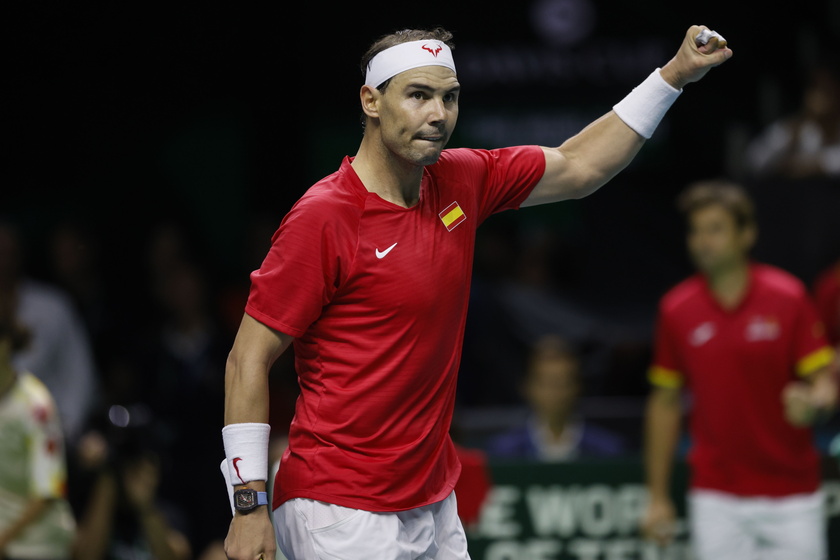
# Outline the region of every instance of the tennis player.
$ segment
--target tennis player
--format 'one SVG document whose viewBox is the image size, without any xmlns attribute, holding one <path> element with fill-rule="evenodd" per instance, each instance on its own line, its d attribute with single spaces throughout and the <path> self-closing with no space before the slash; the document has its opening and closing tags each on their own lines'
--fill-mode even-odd
<svg viewBox="0 0 840 560">
<path fill-rule="evenodd" d="M 834 352 L 825 338 L 825 330 L 805 285 L 790 273 L 749 258 L 758 232 L 752 202 L 741 186 L 720 180 L 693 184 L 679 199 L 688 223 L 688 249 L 698 271 L 665 294 L 660 303 L 653 364 L 649 371 L 653 389 L 649 397 L 646 421 L 646 468 L 650 501 L 643 528 L 649 537 L 663 543 L 671 538 L 675 511 L 670 496 L 671 467 L 681 429 L 684 390 L 690 395 L 690 480 L 689 503 L 690 536 L 697 560 L 790 559 L 826 559 L 826 529 L 821 482 L 820 457 L 809 426 L 834 410 L 837 400 L 837 384 L 830 368 Z"/>
<path fill-rule="evenodd" d="M 443 29 L 402 31 L 378 39 L 363 57 L 360 102 L 364 115 L 364 135 L 355 155 L 344 158 L 337 171 L 312 186 L 283 218 L 262 266 L 251 274 L 251 292 L 227 363 L 223 469 L 233 490 L 234 515 L 226 541 L 226 555 L 237 560 L 272 559 L 276 536 L 266 511 L 273 507 L 277 542 L 289 560 L 324 558 L 360 559 L 385 558 L 470 558 L 453 491 L 461 470 L 449 433 L 468 301 L 476 227 L 499 211 L 586 196 L 605 184 L 631 161 L 686 85 L 699 79 L 733 54 L 719 35 L 696 40 L 706 27 L 691 26 L 674 57 L 645 80 L 610 111 L 559 147 L 521 146 L 494 150 L 444 149 L 458 119 L 460 89 L 449 32 Z M 268 374 L 270 366 L 292 343 L 301 393 L 271 498 L 265 496 L 268 437 Z"/>
</svg>

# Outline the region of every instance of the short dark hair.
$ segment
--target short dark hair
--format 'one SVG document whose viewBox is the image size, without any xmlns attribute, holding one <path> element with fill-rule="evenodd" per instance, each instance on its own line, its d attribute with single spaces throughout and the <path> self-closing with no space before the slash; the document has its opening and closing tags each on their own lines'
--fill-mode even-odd
<svg viewBox="0 0 840 560">
<path fill-rule="evenodd" d="M 742 186 L 734 182 L 723 179 L 701 180 L 690 184 L 680 195 L 677 200 L 677 207 L 687 219 L 693 212 L 711 205 L 719 205 L 732 215 L 737 225 L 741 228 L 756 225 L 756 219 L 754 206 L 750 196 Z"/>
<path fill-rule="evenodd" d="M 382 36 L 373 43 L 363 55 L 360 64 L 360 68 L 364 79 L 367 73 L 369 63 L 379 53 L 391 47 L 407 42 L 425 40 L 437 40 L 443 42 L 452 50 L 454 51 L 453 34 L 442 27 L 436 27 L 431 29 L 405 29 L 390 33 Z M 389 79 L 376 86 L 379 90 L 384 91 L 391 79 Z"/>
</svg>

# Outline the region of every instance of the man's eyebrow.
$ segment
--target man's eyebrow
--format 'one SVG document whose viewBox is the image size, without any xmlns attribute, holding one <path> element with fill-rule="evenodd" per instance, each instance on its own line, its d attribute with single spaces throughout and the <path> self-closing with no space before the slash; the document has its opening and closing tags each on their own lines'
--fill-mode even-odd
<svg viewBox="0 0 840 560">
<path fill-rule="evenodd" d="M 429 92 L 433 92 L 441 88 L 435 88 L 428 85 L 424 83 L 410 83 L 406 85 L 406 89 L 410 89 L 421 90 Z M 445 89 L 446 93 L 453 93 L 460 92 L 461 88 L 460 84 L 446 90 Z"/>
</svg>

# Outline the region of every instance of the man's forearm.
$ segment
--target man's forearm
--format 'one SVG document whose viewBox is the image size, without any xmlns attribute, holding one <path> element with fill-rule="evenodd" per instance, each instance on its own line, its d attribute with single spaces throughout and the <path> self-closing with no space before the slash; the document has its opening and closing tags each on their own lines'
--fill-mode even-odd
<svg viewBox="0 0 840 560">
<path fill-rule="evenodd" d="M 666 393 L 656 392 L 650 397 L 647 406 L 644 436 L 645 435 L 644 458 L 648 491 L 653 499 L 668 499 L 670 494 L 670 483 L 674 457 L 680 432 L 682 412 L 678 397 L 669 391 Z"/>
<path fill-rule="evenodd" d="M 246 364 L 229 364 L 226 369 L 226 385 L 224 421 L 225 425 L 236 423 L 267 423 L 269 418 L 269 388 L 267 372 L 255 371 L 254 367 Z"/>
<path fill-rule="evenodd" d="M 154 507 L 137 512 L 139 519 L 153 555 L 157 560 L 181 560 L 188 556 L 189 547 L 181 536 L 175 534 L 161 512 Z"/>
<path fill-rule="evenodd" d="M 50 500 L 42 498 L 33 500 L 29 503 L 20 516 L 0 533 L 0 556 L 2 556 L 3 549 L 6 545 L 17 537 L 32 523 L 40 517 L 48 505 Z"/>
<path fill-rule="evenodd" d="M 116 478 L 111 472 L 107 471 L 101 474 L 94 484 L 92 493 L 84 513 L 79 521 L 78 530 L 78 537 L 75 542 L 75 555 L 86 560 L 99 560 L 105 558 L 113 526 L 118 491 Z"/>
</svg>

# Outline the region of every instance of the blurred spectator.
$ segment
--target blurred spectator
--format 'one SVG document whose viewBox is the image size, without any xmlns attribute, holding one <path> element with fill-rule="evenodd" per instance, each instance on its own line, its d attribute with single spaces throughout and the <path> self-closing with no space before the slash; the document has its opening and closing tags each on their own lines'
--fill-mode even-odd
<svg viewBox="0 0 840 560">
<path fill-rule="evenodd" d="M 167 261 L 165 266 L 155 271 L 151 297 L 154 307 L 150 310 L 152 321 L 139 335 L 129 361 L 140 377 L 128 381 L 138 386 L 133 395 L 135 401 L 146 405 L 153 420 L 152 428 L 161 445 L 165 460 L 161 489 L 175 500 L 190 521 L 185 531 L 194 550 L 201 551 L 212 541 L 225 536 L 230 520 L 225 514 L 227 499 L 224 487 L 219 484 L 219 472 L 207 465 L 217 465 L 223 456 L 218 437 L 223 425 L 225 360 L 231 343 L 221 324 L 217 310 L 213 305 L 213 288 L 208 276 L 200 264 L 187 260 L 190 255 L 182 255 Z M 200 492 L 183 492 L 183 479 L 189 479 L 193 487 L 211 489 Z"/>
<path fill-rule="evenodd" d="M 193 256 L 193 246 L 192 237 L 186 227 L 176 221 L 163 219 L 161 222 L 153 224 L 147 234 L 145 250 L 146 254 L 145 268 L 147 283 L 151 288 L 153 292 L 160 290 L 165 282 L 169 270 L 178 264 L 185 261 Z"/>
<path fill-rule="evenodd" d="M 79 450 L 87 471 L 93 478 L 89 486 L 88 499 L 80 518 L 78 534 L 74 554 L 75 560 L 128 560 L 141 559 L 168 560 L 188 560 L 193 557 L 190 545 L 183 531 L 179 526 L 180 516 L 178 510 L 160 499 L 159 487 L 161 472 L 159 455 L 147 438 L 148 434 L 130 427 L 122 428 L 112 424 L 109 430 L 88 432 L 80 443 Z M 111 419 L 121 425 L 122 416 L 119 409 L 111 410 Z"/>
<path fill-rule="evenodd" d="M 65 560 L 71 558 L 71 547 L 75 530 L 75 523 L 70 506 L 65 497 L 67 479 L 62 428 L 54 401 L 45 385 L 32 374 L 15 368 L 12 363 L 12 354 L 22 349 L 30 341 L 30 332 L 14 320 L 14 304 L 8 292 L 0 292 L 0 558 L 7 560 Z"/>
<path fill-rule="evenodd" d="M 840 348 L 840 259 L 819 274 L 814 283 L 813 288 L 814 297 L 818 310 L 826 328 L 826 334 L 830 343 L 836 347 Z"/>
<path fill-rule="evenodd" d="M 773 176 L 795 179 L 823 177 L 840 177 L 840 75 L 835 67 L 836 61 L 813 68 L 802 93 L 801 106 L 796 113 L 772 123 L 748 145 L 746 155 L 747 163 L 752 173 L 761 176 Z"/>
<path fill-rule="evenodd" d="M 16 353 L 13 359 L 17 370 L 36 372 L 54 397 L 65 432 L 66 442 L 71 448 L 79 436 L 98 396 L 98 380 L 88 331 L 68 294 L 56 286 L 27 276 L 24 267 L 24 247 L 20 232 L 13 222 L 0 220 L 0 290 L 12 296 L 17 302 L 16 314 L 19 320 L 33 332 L 32 342 L 27 349 Z"/>
<path fill-rule="evenodd" d="M 532 350 L 526 369 L 522 391 L 531 413 L 526 424 L 512 429 L 491 439 L 487 449 L 492 458 L 523 459 L 532 459 L 544 461 L 565 461 L 583 458 L 610 457 L 621 455 L 627 451 L 627 445 L 622 437 L 588 422 L 579 414 L 578 405 L 582 390 L 581 367 L 579 356 L 562 337 L 548 335 L 539 339 Z"/>
<path fill-rule="evenodd" d="M 48 235 L 48 273 L 52 281 L 66 292 L 75 304 L 88 330 L 93 344 L 96 345 L 112 326 L 109 320 L 111 302 L 105 298 L 107 292 L 99 267 L 100 249 L 96 234 L 85 225 L 76 221 L 68 220 L 57 224 Z"/>
</svg>

